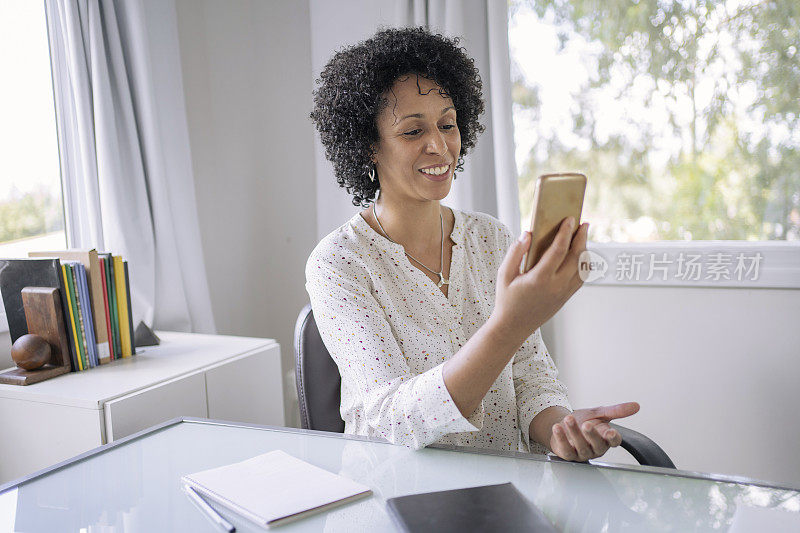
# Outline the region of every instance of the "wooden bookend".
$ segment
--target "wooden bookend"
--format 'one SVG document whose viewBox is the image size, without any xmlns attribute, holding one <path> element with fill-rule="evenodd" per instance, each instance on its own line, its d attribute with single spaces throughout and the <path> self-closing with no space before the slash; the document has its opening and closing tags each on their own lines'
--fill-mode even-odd
<svg viewBox="0 0 800 533">
<path fill-rule="evenodd" d="M 72 371 L 69 352 L 69 343 L 58 289 L 47 287 L 24 287 L 21 292 L 28 329 L 28 333 L 39 335 L 47 341 L 51 349 L 51 356 L 50 361 L 40 368 L 35 370 L 26 370 L 18 368 L 0 374 L 0 383 L 19 385 L 26 385 L 46 380 Z"/>
</svg>

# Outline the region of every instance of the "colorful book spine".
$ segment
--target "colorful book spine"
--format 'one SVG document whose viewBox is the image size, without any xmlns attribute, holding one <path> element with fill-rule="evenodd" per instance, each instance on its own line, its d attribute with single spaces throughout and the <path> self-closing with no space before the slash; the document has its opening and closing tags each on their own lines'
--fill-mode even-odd
<svg viewBox="0 0 800 533">
<path fill-rule="evenodd" d="M 84 322 L 85 322 L 83 309 L 84 305 L 81 297 L 77 274 L 77 268 L 75 263 L 69 263 L 72 279 L 75 302 L 76 302 L 76 327 L 81 345 L 83 357 L 84 368 L 88 369 L 93 367 L 92 359 L 89 351 Z"/>
<path fill-rule="evenodd" d="M 113 256 L 115 281 L 115 287 L 116 291 L 120 334 L 122 353 L 123 359 L 132 356 L 132 340 L 127 326 L 129 322 L 128 317 L 128 312 L 124 267 L 121 256 Z"/>
<path fill-rule="evenodd" d="M 104 308 L 106 319 L 106 325 L 108 338 L 108 342 L 111 360 L 116 359 L 113 348 L 113 337 L 111 321 L 111 316 L 109 308 L 109 302 L 108 287 L 106 273 L 105 258 L 99 256 L 99 267 L 101 275 L 101 283 L 103 296 Z"/>
<path fill-rule="evenodd" d="M 129 275 L 128 262 L 124 261 L 123 263 L 124 267 L 125 289 L 127 304 L 128 325 L 132 356 L 136 354 L 135 343 L 135 338 L 133 324 L 133 319 L 131 305 L 131 295 Z"/>
<path fill-rule="evenodd" d="M 94 366 L 86 333 L 89 324 L 85 320 L 85 302 L 82 296 L 82 291 L 77 273 L 77 266 L 73 263 L 71 265 L 73 287 L 75 288 L 75 299 L 77 306 L 77 311 L 78 320 L 75 326 L 79 326 L 79 334 L 81 339 L 84 356 L 85 357 L 84 364 L 86 368 L 91 368 Z"/>
<path fill-rule="evenodd" d="M 104 254 L 106 261 L 106 268 L 110 311 L 112 319 L 111 321 L 113 337 L 113 342 L 115 357 L 117 359 L 122 357 L 119 327 L 117 299 L 117 294 L 115 282 L 114 267 L 111 254 Z"/>
<path fill-rule="evenodd" d="M 91 365 L 97 367 L 100 363 L 100 356 L 95 334 L 95 323 L 92 308 L 93 305 L 89 291 L 89 287 L 86 267 L 81 263 L 76 263 L 76 276 L 80 290 L 82 306 L 82 313 L 85 323 L 85 333 Z"/>
<path fill-rule="evenodd" d="M 63 265 L 65 269 L 71 308 L 72 322 L 73 331 L 75 332 L 75 337 L 80 370 L 84 370 L 88 368 L 85 358 L 85 353 L 82 342 L 82 338 L 77 303 L 75 296 L 74 278 L 73 278 L 71 265 L 67 263 Z"/>
<path fill-rule="evenodd" d="M 83 370 L 82 359 L 81 361 L 80 352 L 77 342 L 77 331 L 75 325 L 75 312 L 73 307 L 69 281 L 69 276 L 67 272 L 67 265 L 62 263 L 61 266 L 64 282 L 65 292 L 63 296 L 67 302 L 67 306 L 69 311 L 69 323 L 67 327 L 69 327 L 72 333 L 72 340 L 74 344 L 73 348 L 75 356 L 74 367 L 75 371 Z"/>
</svg>

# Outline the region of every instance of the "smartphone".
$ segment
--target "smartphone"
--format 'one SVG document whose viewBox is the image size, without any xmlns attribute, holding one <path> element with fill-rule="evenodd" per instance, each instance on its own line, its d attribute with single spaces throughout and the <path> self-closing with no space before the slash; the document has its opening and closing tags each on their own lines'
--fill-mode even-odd
<svg viewBox="0 0 800 533">
<path fill-rule="evenodd" d="M 531 245 L 522 263 L 522 273 L 527 272 L 537 263 L 553 241 L 563 220 L 571 216 L 575 218 L 576 224 L 576 232 L 579 226 L 587 179 L 585 175 L 578 173 L 556 173 L 542 175 L 538 177 L 535 184 L 533 200 L 533 210 L 531 218 Z"/>
</svg>

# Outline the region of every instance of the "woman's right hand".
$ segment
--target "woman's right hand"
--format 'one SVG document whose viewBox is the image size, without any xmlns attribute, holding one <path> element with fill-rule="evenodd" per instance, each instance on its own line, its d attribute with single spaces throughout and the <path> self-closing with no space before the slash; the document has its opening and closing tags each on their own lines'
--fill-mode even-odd
<svg viewBox="0 0 800 533">
<path fill-rule="evenodd" d="M 582 224 L 576 233 L 574 230 L 575 221 L 572 216 L 563 221 L 553 242 L 533 268 L 524 274 L 520 274 L 520 264 L 531 243 L 530 232 L 526 231 L 510 247 L 498 271 L 495 304 L 490 320 L 507 333 L 519 338 L 521 343 L 543 324 L 552 317 L 583 284 L 578 272 L 579 255 L 586 249 L 588 223 Z"/>
</svg>

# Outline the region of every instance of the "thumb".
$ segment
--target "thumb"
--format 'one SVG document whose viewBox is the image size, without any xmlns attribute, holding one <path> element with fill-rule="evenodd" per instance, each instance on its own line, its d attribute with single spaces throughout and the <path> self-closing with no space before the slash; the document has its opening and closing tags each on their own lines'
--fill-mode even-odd
<svg viewBox="0 0 800 533">
<path fill-rule="evenodd" d="M 520 264 L 530 245 L 530 231 L 524 231 L 520 236 L 520 238 L 514 241 L 508 250 L 498 270 L 498 280 L 505 286 L 509 285 L 520 273 Z"/>
</svg>

